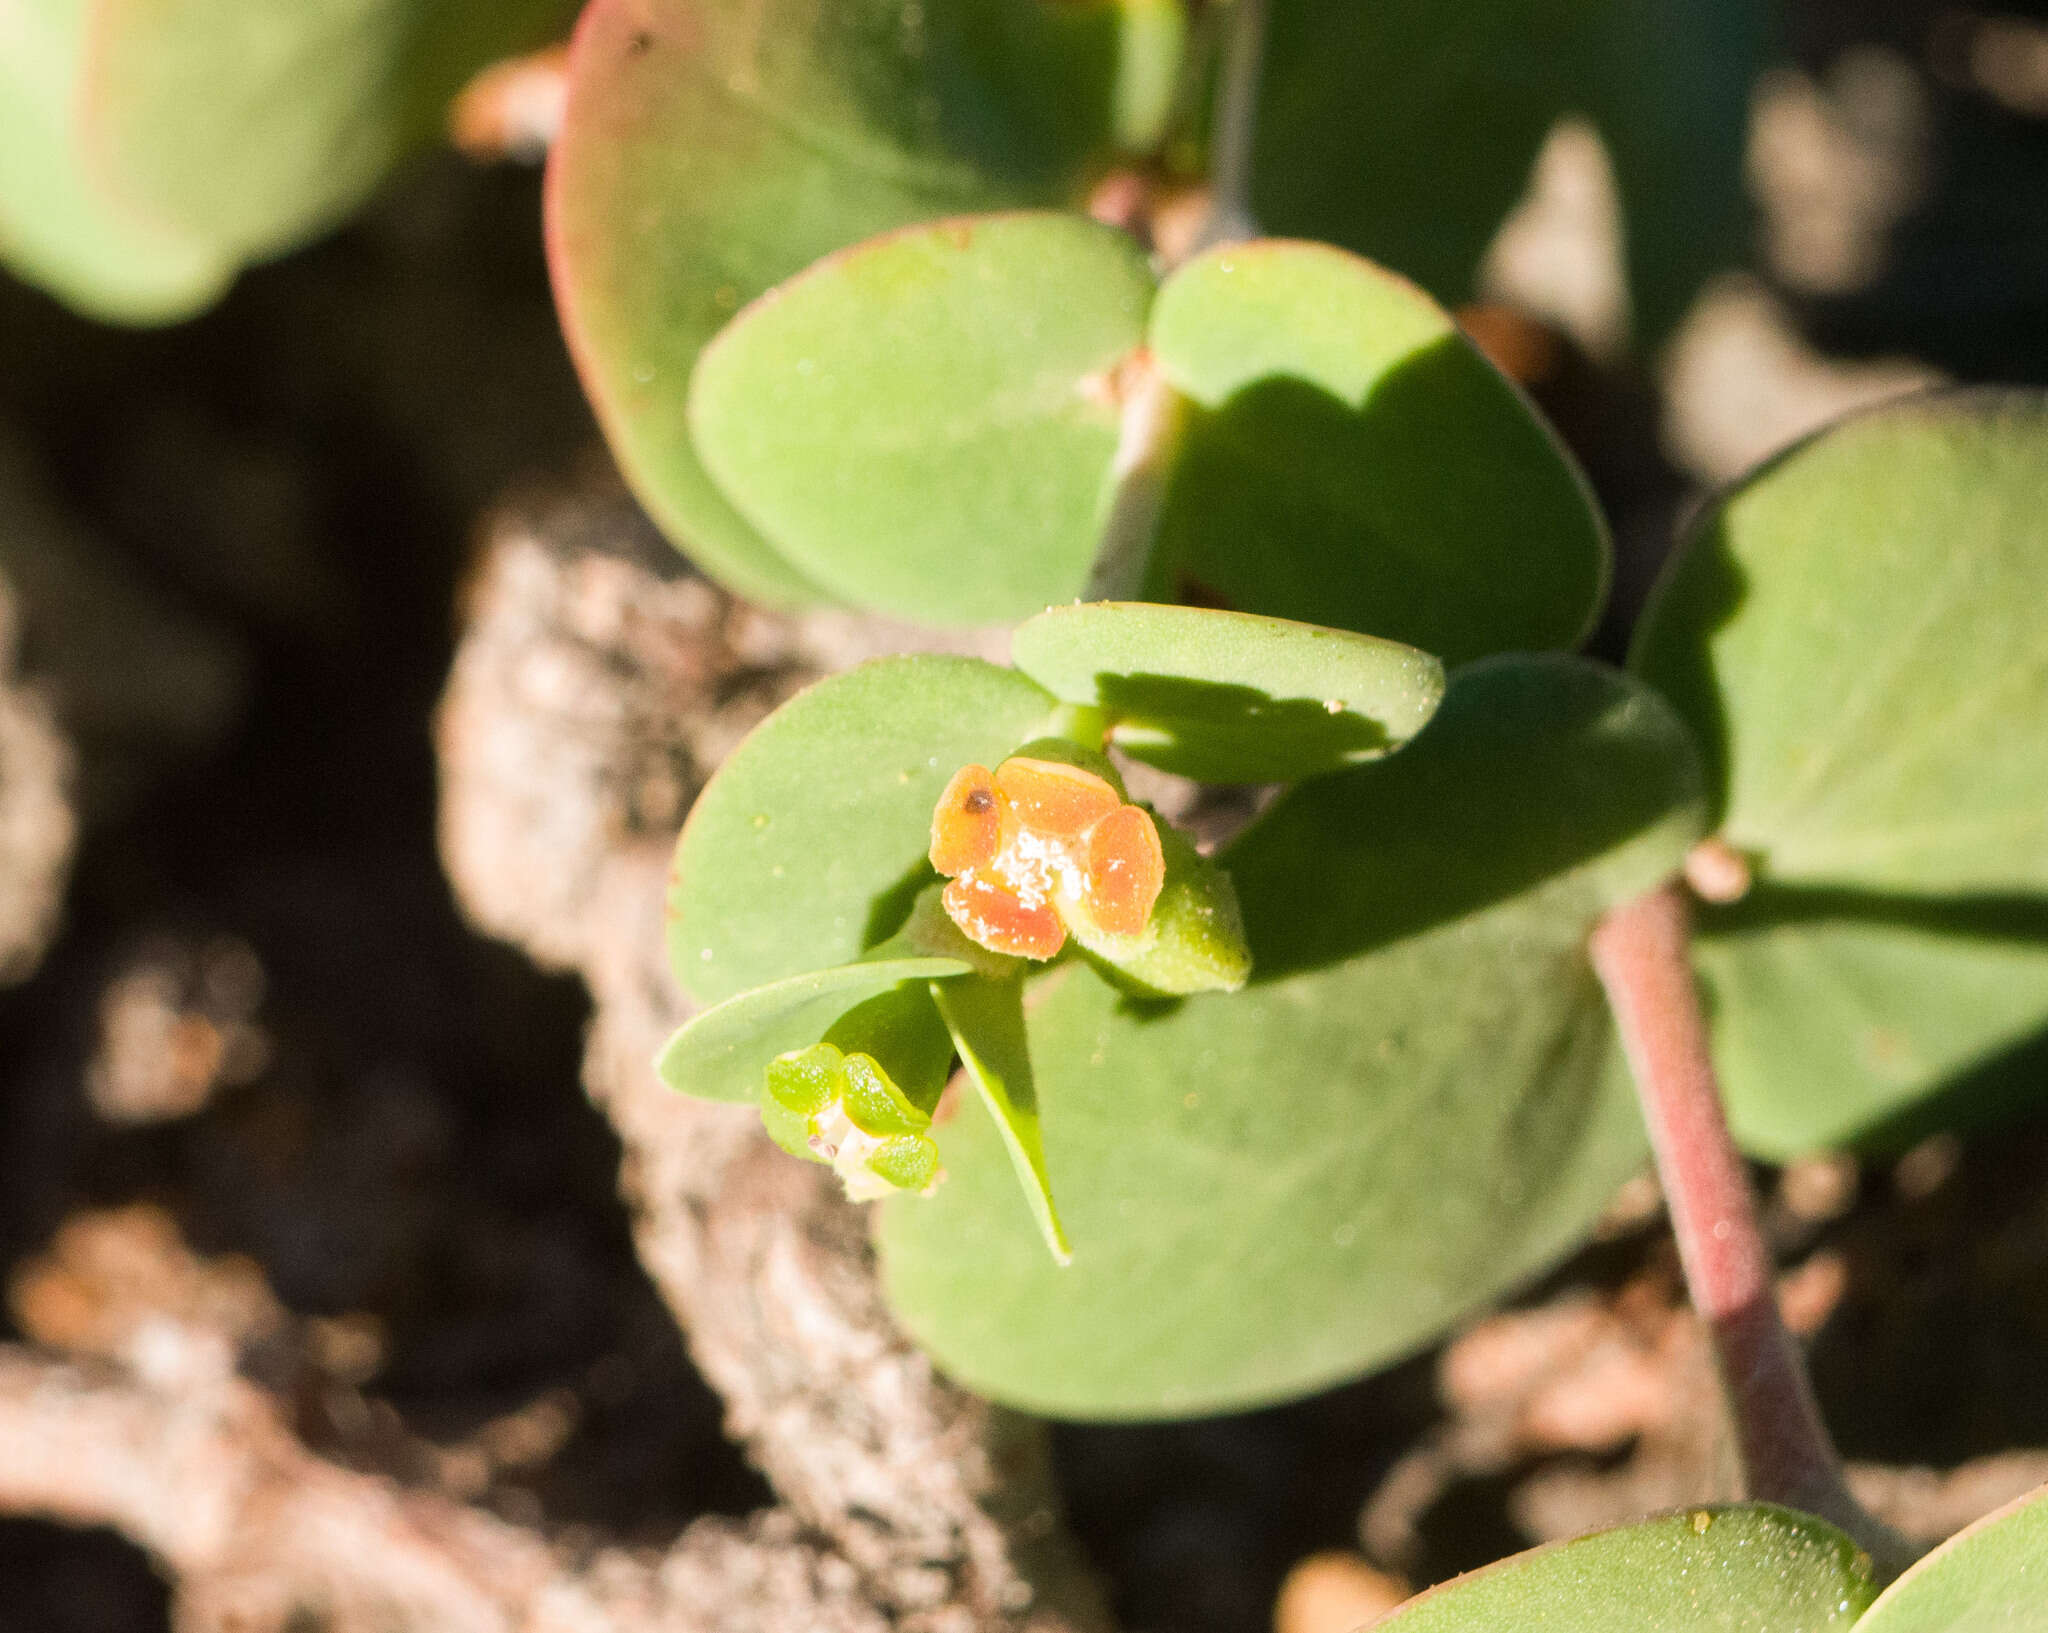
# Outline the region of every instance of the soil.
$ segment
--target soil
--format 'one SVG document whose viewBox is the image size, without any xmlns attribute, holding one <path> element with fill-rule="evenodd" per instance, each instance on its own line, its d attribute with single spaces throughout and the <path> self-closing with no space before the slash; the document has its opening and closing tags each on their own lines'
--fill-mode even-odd
<svg viewBox="0 0 2048 1633">
<path fill-rule="evenodd" d="M 537 247 L 535 177 L 443 159 L 419 166 L 382 206 L 334 240 L 244 278 L 219 311 L 162 335 L 107 332 L 0 281 L 0 427 L 52 504 L 97 538 L 169 616 L 204 632 L 230 702 L 164 756 L 109 739 L 133 763 L 92 798 L 61 934 L 34 978 L 0 994 L 0 1266 L 13 1273 L 86 1210 L 154 1204 L 201 1256 L 246 1255 L 323 1359 L 311 1374 L 270 1378 L 316 1452 L 389 1473 L 393 1446 L 440 1449 L 421 1477 L 554 1537 L 661 1544 L 699 1514 L 748 1514 L 772 1495 L 736 1449 L 637 1258 L 617 1190 L 618 1140 L 578 1083 L 589 1004 L 575 979 L 548 975 L 464 925 L 437 857 L 430 717 L 454 648 L 459 593 L 477 520 L 516 486 L 571 481 L 596 439 L 556 331 Z M 1418 1586 L 1660 1496 L 1689 1501 L 1723 1476 L 1654 1198 L 1637 1197 L 1599 1241 L 1490 1325 L 1365 1382 L 1271 1411 L 1169 1426 L 1060 1426 L 1054 1452 L 1071 1519 L 1128 1627 L 1167 1633 L 1245 1633 L 1268 1626 L 1283 1575 L 1312 1552 L 1355 1549 Z M 2029 1111 L 1989 1132 L 1771 1176 L 1773 1230 L 1806 1308 L 1824 1409 L 1851 1460 L 1944 1468 L 2048 1442 L 2048 1097 L 2036 1070 Z M 1963 377 L 2048 379 L 2048 218 L 2036 219 L 2047 128 L 1936 84 L 1942 167 L 1884 282 L 1853 297 L 1798 302 L 1811 334 L 1849 352 L 1910 351 Z M 1651 386 L 1569 355 L 1535 384 L 1618 519 L 1624 594 L 1639 594 L 1691 488 L 1658 451 Z M 149 1633 L 168 1626 L 168 1598 L 146 1557 L 111 1533 L 0 1520 L 0 1633 Z M 1838 57 L 1847 34 L 1835 10 L 1803 7 L 1794 44 L 1815 65 Z M 1925 49 L 1925 16 L 1894 5 L 1858 25 Z M 1931 1516 L 1942 1496 L 1916 1486 L 1897 1512 Z"/>
</svg>

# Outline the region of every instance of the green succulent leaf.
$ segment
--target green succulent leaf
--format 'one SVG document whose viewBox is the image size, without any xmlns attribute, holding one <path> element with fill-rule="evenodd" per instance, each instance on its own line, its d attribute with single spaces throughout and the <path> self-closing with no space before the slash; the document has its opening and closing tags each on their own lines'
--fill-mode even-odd
<svg viewBox="0 0 2048 1633">
<path fill-rule="evenodd" d="M 2048 394 L 1986 390 L 1927 395 L 1847 419 L 1751 475 L 1698 522 L 1646 615 L 1630 665 L 1667 695 L 1699 732 L 1718 784 L 1725 838 L 1773 881 L 1919 896 L 2048 891 L 2048 538 L 2041 474 L 2048 461 Z"/>
<path fill-rule="evenodd" d="M 1329 240 L 1393 266 L 1449 303 L 1471 298 L 1481 258 L 1524 189 L 1543 137 L 1562 114 L 1591 115 L 1610 150 L 1621 194 L 1627 266 L 1639 335 L 1654 342 L 1674 323 L 1705 273 L 1738 259 L 1742 245 L 1742 164 L 1751 85 L 1769 35 L 1763 0 L 1602 0 L 1561 8 L 1551 0 L 1477 0 L 1460 8 L 1454 29 L 1430 0 L 1273 0 L 1254 160 L 1253 211 L 1274 233 Z"/>
<path fill-rule="evenodd" d="M 0 29 L 0 262 L 92 318 L 140 324 L 171 322 L 195 314 L 219 296 L 232 274 L 232 264 L 203 239 L 121 210 L 98 183 L 83 148 L 78 110 L 90 0 L 14 0 Z"/>
<path fill-rule="evenodd" d="M 1866 1633 L 2048 1633 L 2048 1487 L 2020 1499 L 1964 1530 L 1913 1566 L 1884 1592 L 1859 1626 Z"/>
<path fill-rule="evenodd" d="M 986 1120 L 959 1117 L 935 1130 L 950 1180 L 932 1201 L 886 1209 L 879 1228 L 886 1290 L 901 1319 L 949 1372 L 982 1393 L 1055 1416 L 1125 1418 L 1236 1409 L 1300 1394 L 1404 1355 L 1574 1245 L 1644 1154 L 1643 1135 L 1583 942 L 1599 913 L 1670 874 L 1703 827 L 1700 776 L 1687 732 L 1654 695 L 1600 666 L 1558 656 L 1494 660 L 1459 673 L 1432 723 L 1401 754 L 1297 786 L 1222 858 L 1237 882 L 1255 965 L 1244 991 L 1167 1003 L 1132 1001 L 1080 964 L 1060 965 L 1033 986 L 1026 1006 L 1039 1109 L 1075 1262 L 1055 1271 L 1013 1192 L 1010 1159 Z"/>
<path fill-rule="evenodd" d="M 997 1136 L 1038 1234 L 1055 1265 L 1063 1268 L 1071 1263 L 1072 1250 L 1055 1207 L 1044 1147 L 1023 1006 L 1023 982 L 970 981 L 932 984 L 932 996 L 957 1048 L 966 1074 L 989 1116 L 985 1126 Z"/>
<path fill-rule="evenodd" d="M 1576 1633 L 1810 1633 L 1850 1627 L 1876 1596 L 1870 1561 L 1847 1536 L 1820 1520 L 1781 1507 L 1748 1505 L 1695 1509 L 1532 1550 L 1440 1586 L 1407 1603 L 1375 1626 L 1390 1633 Z"/>
<path fill-rule="evenodd" d="M 852 962 L 895 935 L 935 876 L 926 861 L 933 808 L 951 775 L 968 762 L 992 765 L 1039 731 L 1055 700 L 1022 674 L 972 659 L 924 656 L 879 660 L 820 682 L 781 707 L 732 754 L 700 795 L 681 836 L 670 891 L 669 951 L 678 981 L 701 1002 L 713 1003 L 790 976 Z"/>
<path fill-rule="evenodd" d="M 1112 741 L 1134 758 L 1200 780 L 1219 783 L 1293 781 L 1378 757 L 1408 741 L 1426 723 L 1443 694 L 1443 666 L 1427 654 L 1393 642 L 1345 631 L 1240 613 L 1140 603 L 1096 603 L 1052 608 L 1022 625 L 1012 637 L 1013 662 L 1065 702 L 1098 707 L 1112 720 Z"/>
<path fill-rule="evenodd" d="M 1077 216 L 1046 213 L 956 219 L 898 231 L 833 255 L 748 308 L 702 355 L 692 384 L 690 422 L 699 454 L 728 499 L 804 575 L 846 601 L 925 621 L 968 624 L 1015 619 L 1080 591 L 1097 547 L 1120 426 L 1112 381 L 1117 365 L 1139 345 L 1153 281 L 1143 251 L 1128 235 Z"/>
<path fill-rule="evenodd" d="M 438 133 L 451 97 L 475 71 L 496 58 L 546 43 L 569 24 L 574 0 L 294 0 L 284 6 L 239 0 L 93 0 L 88 118 L 97 156 L 113 189 L 125 202 L 240 261 L 273 255 L 314 237 L 360 205 L 397 160 Z"/>
<path fill-rule="evenodd" d="M 1546 424 L 1425 293 L 1375 265 L 1327 245 L 1261 242 L 1220 247 L 1184 265 L 1163 285 L 1152 312 L 1149 341 L 1166 380 L 1195 402 L 1160 518 L 1149 593 L 1156 600 L 1182 599 L 1195 586 L 1239 610 L 1334 625 L 1412 644 L 1454 666 L 1491 652 L 1573 646 L 1586 632 L 1600 607 L 1608 570 L 1605 529 L 1581 474 Z"/>
<path fill-rule="evenodd" d="M 745 304 L 834 250 L 909 223 L 964 212 L 1077 201 L 1117 137 L 1150 138 L 1163 56 L 1179 53 L 1178 3 L 1114 4 L 1107 0 L 928 0 L 911 12 L 897 0 L 592 0 L 577 34 L 567 117 L 549 164 L 548 235 L 557 300 L 582 376 L 625 474 L 652 515 L 693 558 L 734 590 L 776 603 L 816 600 L 825 592 L 735 511 L 701 464 L 686 419 L 687 387 L 701 349 Z"/>
<path fill-rule="evenodd" d="M 1750 857 L 1759 901 L 1703 947 L 1737 1127 L 1772 1155 L 1852 1135 L 1892 1117 L 2048 1024 L 2048 644 L 2038 610 L 2048 602 L 2048 523 L 2040 475 L 2048 460 L 2048 399 L 2037 393 L 1982 391 L 1924 396 L 1845 421 L 1756 472 L 1702 518 L 1652 602 L 1630 662 L 1689 719 L 1707 749 L 1726 840 Z"/>
<path fill-rule="evenodd" d="M 1559 111 L 1583 112 L 1593 120 L 1610 157 L 1621 207 L 1625 269 L 1637 347 L 1645 351 L 1669 337 L 1711 273 L 1745 263 L 1749 238 L 1745 166 L 1753 91 L 1773 38 L 1775 16 L 1769 0 L 1611 0 L 1587 10 L 1587 29 L 1577 43 Z"/>
<path fill-rule="evenodd" d="M 898 958 L 851 964 L 802 974 L 739 994 L 700 1013 L 678 1030 L 656 1059 L 656 1071 L 671 1088 L 704 1099 L 757 1103 L 764 1093 L 765 1073 L 773 1058 L 820 1041 L 846 1012 L 909 981 L 920 994 L 923 983 L 969 973 L 969 964 L 945 958 Z"/>
<path fill-rule="evenodd" d="M 1775 1161 L 1884 1134 L 1938 1089 L 1975 1085 L 1974 1100 L 1997 1112 L 2040 1091 L 2027 1057 L 2006 1062 L 2048 1022 L 2048 908 L 2014 913 L 1981 907 L 1955 910 L 1762 886 L 1736 907 L 1703 914 L 1694 956 L 1708 997 L 1716 1062 L 1731 1122 L 1745 1149 Z"/>
</svg>

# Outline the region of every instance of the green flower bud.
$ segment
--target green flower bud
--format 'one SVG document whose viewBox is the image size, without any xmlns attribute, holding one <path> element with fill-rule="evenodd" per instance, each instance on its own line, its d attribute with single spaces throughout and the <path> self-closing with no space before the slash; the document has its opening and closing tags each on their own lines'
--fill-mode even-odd
<svg viewBox="0 0 2048 1633">
<path fill-rule="evenodd" d="M 943 1177 L 936 1146 L 929 1136 L 930 1116 L 907 1098 L 870 1054 L 844 1052 L 832 1043 L 824 1042 L 778 1057 L 768 1065 L 762 1114 L 765 1131 L 786 1151 L 834 1167 L 852 1201 L 875 1200 L 903 1189 L 928 1195 Z"/>
</svg>

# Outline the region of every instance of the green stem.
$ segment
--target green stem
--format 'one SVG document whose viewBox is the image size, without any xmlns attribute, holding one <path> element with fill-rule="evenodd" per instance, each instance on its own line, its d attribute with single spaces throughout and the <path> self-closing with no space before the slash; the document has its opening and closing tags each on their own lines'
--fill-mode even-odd
<svg viewBox="0 0 2048 1633">
<path fill-rule="evenodd" d="M 1211 150 L 1212 213 L 1197 242 L 1201 248 L 1259 237 L 1261 232 L 1251 206 L 1252 171 L 1260 86 L 1263 74 L 1268 0 L 1230 0 L 1223 59 L 1219 74 Z"/>
<path fill-rule="evenodd" d="M 1590 939 L 1591 961 L 1607 993 L 1634 1074 L 1692 1301 L 1712 1338 L 1750 1496 L 1816 1514 L 1840 1527 L 1869 1552 L 1882 1573 L 1893 1576 L 1915 1557 L 1913 1548 L 1863 1509 L 1847 1488 L 1839 1458 L 1818 1410 L 1801 1352 L 1783 1325 L 1747 1173 L 1727 1126 L 1689 954 L 1690 908 L 1677 886 L 1666 886 L 1608 913 Z"/>
<path fill-rule="evenodd" d="M 1147 351 L 1140 351 L 1124 371 L 1124 400 L 1119 444 L 1112 469 L 1115 490 L 1082 599 L 1089 601 L 1132 600 L 1141 596 L 1157 538 L 1159 517 L 1187 418 L 1187 401 L 1165 380 Z"/>
</svg>

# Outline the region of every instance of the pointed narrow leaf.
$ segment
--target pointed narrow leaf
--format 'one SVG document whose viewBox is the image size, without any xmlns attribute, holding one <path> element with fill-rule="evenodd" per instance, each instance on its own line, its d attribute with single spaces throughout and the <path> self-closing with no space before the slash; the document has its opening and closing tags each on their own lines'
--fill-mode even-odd
<svg viewBox="0 0 2048 1633">
<path fill-rule="evenodd" d="M 1869 1560 L 1848 1537 L 1819 1519 L 1779 1507 L 1749 1505 L 1695 1509 L 1533 1550 L 1440 1586 L 1420 1596 L 1375 1625 L 1386 1633 L 1709 1633 L 1813 1633 L 1850 1627 L 1877 1595 Z"/>
<path fill-rule="evenodd" d="M 691 386 L 690 425 L 698 452 L 727 498 L 805 576 L 847 601 L 921 621 L 970 624 L 1015 619 L 1079 592 L 1097 548 L 1119 428 L 1113 373 L 1140 341 L 1153 283 L 1144 253 L 1130 236 L 1080 217 L 1048 213 L 962 218 L 895 232 L 834 255 L 747 308 L 703 354 Z"/>
<path fill-rule="evenodd" d="M 931 993 L 951 1034 L 969 1080 L 973 1083 L 1005 1150 L 1031 1219 L 1053 1260 L 1064 1268 L 1073 1255 L 1054 1203 L 1041 1132 L 1037 1098 L 1024 1019 L 1022 982 L 963 981 L 933 983 Z"/>
<path fill-rule="evenodd" d="M 1365 260 L 1326 245 L 1265 241 L 1218 248 L 1184 265 L 1160 289 L 1149 338 L 1165 378 L 1196 403 L 1160 520 L 1151 598 L 1179 599 L 1196 586 L 1239 610 L 1335 625 L 1412 644 L 1454 666 L 1491 652 L 1573 646 L 1590 627 L 1604 594 L 1608 562 L 1604 525 L 1575 463 L 1537 413 L 1422 290 Z"/>
<path fill-rule="evenodd" d="M 1861 1633 L 2048 1633 L 2048 1487 L 2020 1499 L 1971 1526 L 1918 1562 L 1886 1590 L 1859 1626 Z"/>
<path fill-rule="evenodd" d="M 1032 735 L 1054 706 L 1050 696 L 1021 674 L 972 659 L 922 656 L 879 660 L 820 682 L 781 707 L 733 753 L 699 796 L 679 841 L 670 893 L 669 949 L 678 980 L 701 1001 L 714 1002 L 805 971 L 852 962 L 897 932 L 933 876 L 926 858 L 933 807 L 952 773 L 967 763 L 994 764 Z"/>
<path fill-rule="evenodd" d="M 1377 757 L 1404 743 L 1424 726 L 1443 694 L 1443 669 L 1436 659 L 1414 648 L 1346 631 L 1239 613 L 1139 603 L 1099 603 L 1053 608 L 1022 625 L 1012 638 L 1013 662 L 1064 701 L 1100 707 L 1112 719 L 1112 741 L 1133 757 L 1196 779 L 1218 783 L 1292 781 Z"/>
<path fill-rule="evenodd" d="M 930 1202 L 887 1208 L 879 1226 L 885 1288 L 898 1315 L 948 1372 L 981 1393 L 1054 1416 L 1125 1418 L 1236 1410 L 1324 1387 L 1409 1352 L 1575 1244 L 1645 1154 L 1640 1124 L 1583 942 L 1604 908 L 1669 876 L 1703 826 L 1698 763 L 1683 728 L 1652 694 L 1602 666 L 1554 656 L 1494 660 L 1459 673 L 1433 721 L 1402 753 L 1294 788 L 1222 858 L 1237 880 L 1255 961 L 1243 992 L 1135 1004 L 1080 964 L 1059 967 L 1033 984 L 1027 1022 L 1048 1158 L 1075 1262 L 1056 1271 L 1012 1196 L 1011 1160 L 986 1122 L 961 1116 L 935 1130 L 949 1181 Z"/>
<path fill-rule="evenodd" d="M 673 1036 L 657 1058 L 656 1070 L 670 1087 L 700 1098 L 753 1103 L 762 1099 L 766 1066 L 777 1055 L 818 1042 L 844 1013 L 904 982 L 927 982 L 967 973 L 966 963 L 938 958 L 907 958 L 853 964 L 802 974 L 739 994 L 695 1016 Z"/>
</svg>

